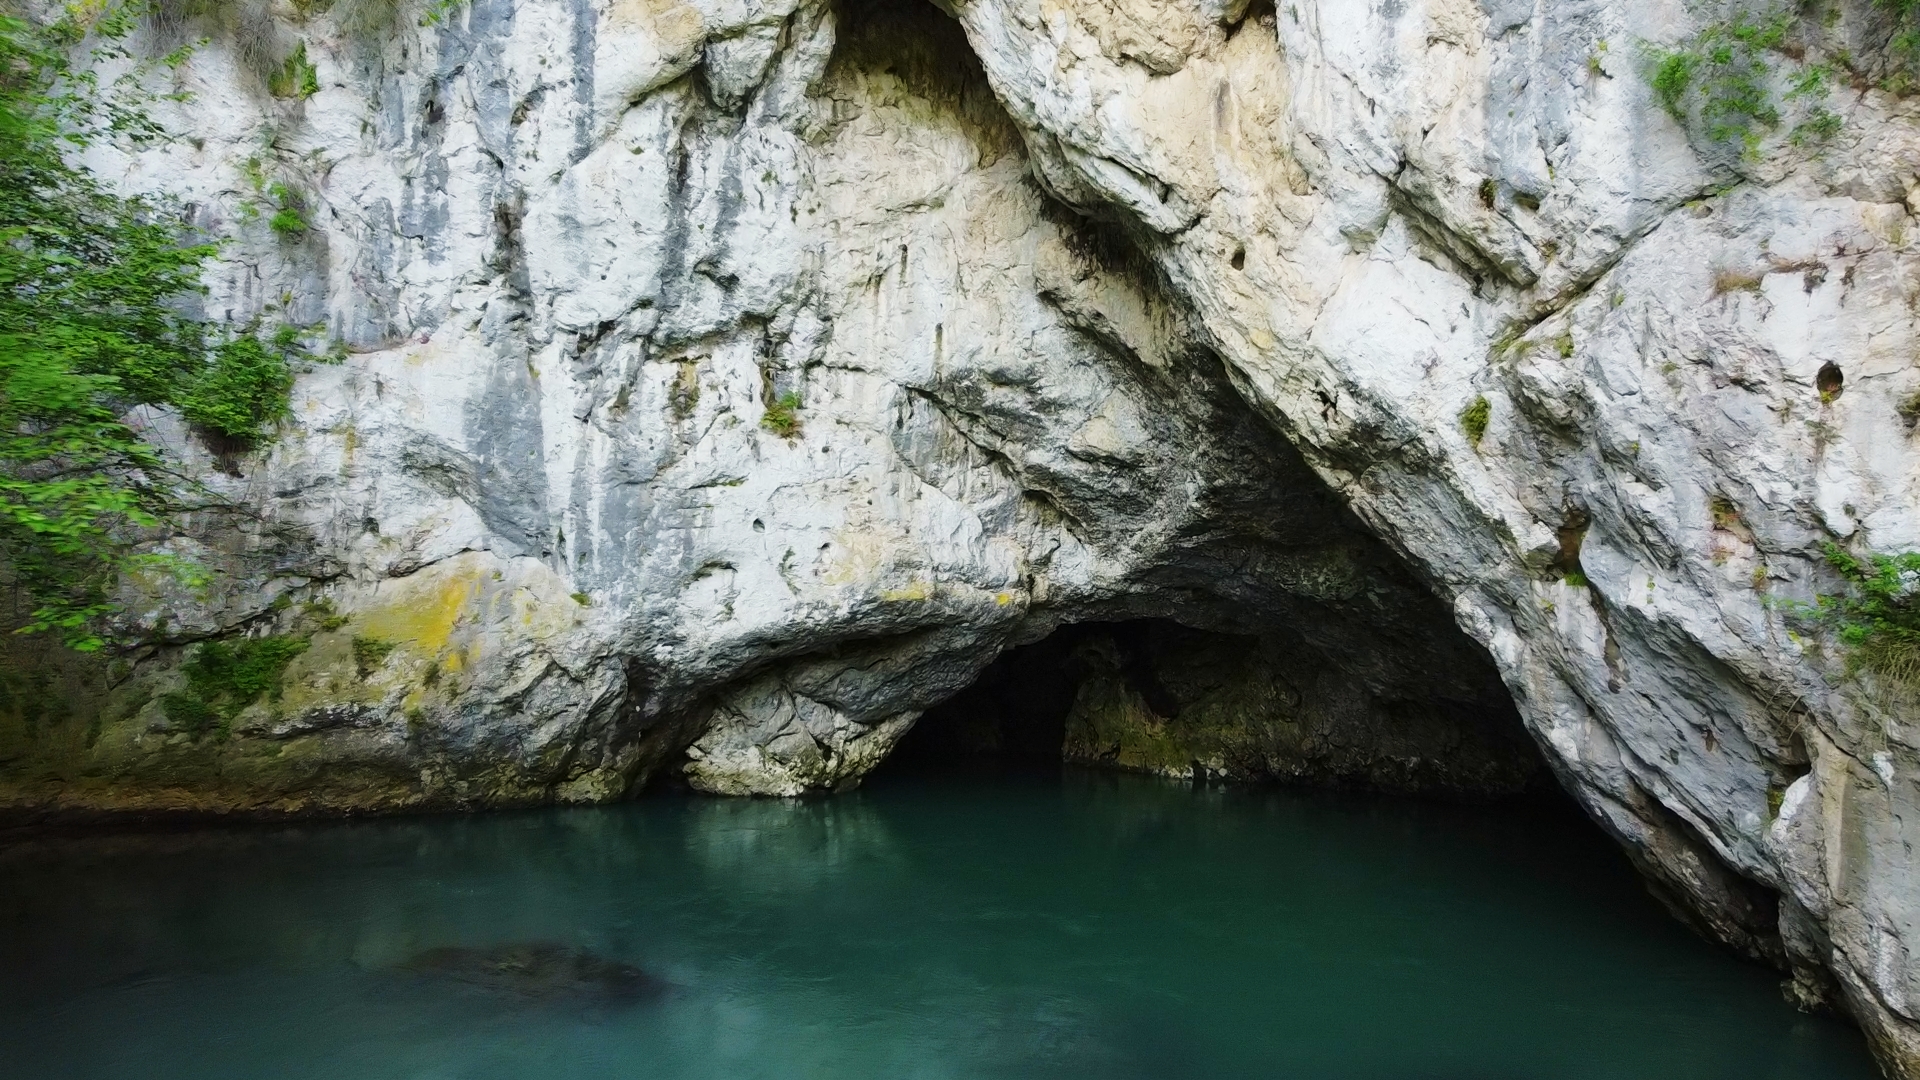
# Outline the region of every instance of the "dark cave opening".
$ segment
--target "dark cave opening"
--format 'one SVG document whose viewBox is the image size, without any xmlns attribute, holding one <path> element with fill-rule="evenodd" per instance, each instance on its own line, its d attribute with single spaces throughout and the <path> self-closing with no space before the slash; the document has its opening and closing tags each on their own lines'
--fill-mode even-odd
<svg viewBox="0 0 1920 1080">
<path fill-rule="evenodd" d="M 1481 799 L 1557 792 L 1542 757 L 1503 691 L 1461 696 L 1455 684 L 1372 684 L 1352 665 L 1332 662 L 1322 647 L 1288 627 L 1250 632 L 1198 629 L 1163 617 L 1073 624 L 999 655 L 967 688 L 924 714 L 875 775 L 894 776 L 974 768 L 1050 769 L 1070 765 L 1147 773 L 1198 782 L 1287 783 L 1316 787 Z"/>
</svg>

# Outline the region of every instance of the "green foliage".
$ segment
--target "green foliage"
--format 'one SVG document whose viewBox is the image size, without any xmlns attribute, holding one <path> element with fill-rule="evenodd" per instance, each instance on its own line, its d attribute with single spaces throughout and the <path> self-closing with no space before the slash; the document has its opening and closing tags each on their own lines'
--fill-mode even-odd
<svg viewBox="0 0 1920 1080">
<path fill-rule="evenodd" d="M 1920 390 L 1916 390 L 1903 397 L 1896 406 L 1896 412 L 1910 429 L 1920 424 Z"/>
<path fill-rule="evenodd" d="M 1665 111 L 1677 121 L 1685 123 L 1688 117 L 1687 97 L 1693 86 L 1702 58 L 1697 54 L 1683 50 L 1677 50 L 1659 55 L 1650 82 L 1656 99 Z"/>
<path fill-rule="evenodd" d="M 305 99 L 317 94 L 320 88 L 316 68 L 308 59 L 305 42 L 301 42 L 283 62 L 279 68 L 268 75 L 267 82 L 269 92 L 275 97 Z"/>
<path fill-rule="evenodd" d="M 1707 138 L 1715 142 L 1738 143 L 1749 156 L 1757 150 L 1761 129 L 1777 126 L 1781 115 L 1766 84 L 1773 71 L 1767 54 L 1783 46 L 1793 22 L 1791 13 L 1783 10 L 1761 20 L 1741 11 L 1729 21 L 1709 25 L 1676 50 L 1655 51 L 1650 84 L 1662 108 L 1685 125 L 1696 113 Z"/>
<path fill-rule="evenodd" d="M 297 330 L 285 325 L 266 341 L 254 333 L 243 333 L 225 341 L 214 350 L 212 363 L 175 396 L 186 420 L 200 428 L 248 443 L 258 439 L 288 414 L 288 397 L 293 384 L 292 359 L 305 355 L 297 343 Z"/>
<path fill-rule="evenodd" d="M 1477 449 L 1489 426 L 1491 414 L 1491 402 L 1483 395 L 1479 395 L 1459 413 L 1459 420 L 1462 430 Z"/>
<path fill-rule="evenodd" d="M 1848 587 L 1844 593 L 1818 596 L 1814 604 L 1799 611 L 1829 629 L 1849 651 L 1849 662 L 1899 684 L 1920 685 L 1920 552 L 1856 557 L 1830 541 L 1823 548 L 1828 564 L 1841 574 Z"/>
<path fill-rule="evenodd" d="M 427 9 L 419 21 L 422 26 L 434 26 L 450 18 L 465 4 L 466 0 L 431 0 Z"/>
<path fill-rule="evenodd" d="M 1877 6 L 1890 13 L 1894 25 L 1893 34 L 1888 43 L 1889 59 L 1895 68 L 1888 80 L 1888 88 L 1897 93 L 1906 93 L 1912 90 L 1920 73 L 1920 0 L 1877 0 Z"/>
<path fill-rule="evenodd" d="M 1832 85 L 1832 69 L 1824 64 L 1815 63 L 1805 66 L 1790 79 L 1790 87 L 1786 95 L 1788 101 L 1803 100 L 1811 103 L 1804 119 L 1795 125 L 1790 134 L 1790 138 L 1794 145 L 1804 147 L 1824 144 L 1839 134 L 1844 127 L 1841 118 L 1823 105 Z"/>
<path fill-rule="evenodd" d="M 276 37 L 271 0 L 150 0 L 128 9 L 145 8 L 156 40 L 177 42 L 203 38 L 216 38 L 225 41 L 241 67 L 260 78 L 271 78 L 278 64 L 274 48 Z"/>
<path fill-rule="evenodd" d="M 339 614 L 330 600 L 323 597 L 305 605 L 303 613 L 310 618 L 316 620 L 321 632 L 333 632 L 347 625 L 350 621 L 349 617 Z"/>
<path fill-rule="evenodd" d="M 172 724 L 198 736 L 210 728 L 223 727 L 264 695 L 277 701 L 281 690 L 281 679 L 288 664 L 308 647 L 307 639 L 288 636 L 271 636 L 226 642 L 212 641 L 201 644 L 181 668 L 187 679 L 186 689 L 162 696 L 161 706 Z"/>
<path fill-rule="evenodd" d="M 212 706 L 190 690 L 165 694 L 160 699 L 163 712 L 171 725 L 197 737 L 215 725 L 219 718 Z"/>
<path fill-rule="evenodd" d="M 305 215 L 305 203 L 300 194 L 283 182 L 275 181 L 267 186 L 266 193 L 274 210 L 269 222 L 270 228 L 278 235 L 291 239 L 302 235 L 310 228 Z"/>
<path fill-rule="evenodd" d="M 104 89 L 66 58 L 89 29 L 108 59 L 126 56 L 113 44 L 128 30 L 131 8 L 113 9 L 88 29 L 69 19 L 45 28 L 0 15 L 0 565 L 29 605 L 24 631 L 57 630 L 77 649 L 103 644 L 91 626 L 112 608 L 109 596 L 119 575 L 138 566 L 168 564 L 134 553 L 137 531 L 162 525 L 173 515 L 178 484 L 159 455 L 119 419 L 142 405 L 176 405 L 202 430 L 243 441 L 258 437 L 284 411 L 291 338 L 274 338 L 271 347 L 250 335 L 218 334 L 180 301 L 200 291 L 200 270 L 215 248 L 192 237 L 173 208 L 158 199 L 118 196 L 72 160 L 78 151 L 105 140 L 151 141 L 160 135 L 126 81 Z"/>
<path fill-rule="evenodd" d="M 363 680 L 371 676 L 373 672 L 379 668 L 386 658 L 396 647 L 394 643 L 379 638 L 356 636 L 351 641 L 351 650 L 358 676 Z"/>
<path fill-rule="evenodd" d="M 1787 76 L 1789 88 L 1778 103 L 1768 85 L 1775 75 L 1773 55 L 1798 55 L 1787 40 L 1795 19 L 1790 8 L 1763 17 L 1740 11 L 1729 21 L 1712 24 L 1674 50 L 1652 49 L 1649 83 L 1660 106 L 1682 124 L 1697 125 L 1710 141 L 1739 145 L 1746 157 L 1755 155 L 1763 131 L 1780 125 L 1782 105 L 1799 103 L 1803 115 L 1790 132 L 1791 143 L 1802 148 L 1818 147 L 1842 133 L 1843 121 L 1825 105 L 1833 80 L 1832 68 L 1822 63 L 1804 64 Z M 1920 0 L 1879 0 L 1883 5 L 1899 9 L 1899 18 L 1920 26 Z M 1920 46 L 1920 30 L 1914 30 L 1914 43 Z"/>
<path fill-rule="evenodd" d="M 571 594 L 571 598 L 580 606 L 591 606 L 591 598 L 589 594 L 585 592 L 576 592 Z"/>
<path fill-rule="evenodd" d="M 793 438 L 801 431 L 801 423 L 798 412 L 802 406 L 802 399 L 797 393 L 789 392 L 782 395 L 766 408 L 761 425 L 775 434 L 785 438 Z"/>
</svg>

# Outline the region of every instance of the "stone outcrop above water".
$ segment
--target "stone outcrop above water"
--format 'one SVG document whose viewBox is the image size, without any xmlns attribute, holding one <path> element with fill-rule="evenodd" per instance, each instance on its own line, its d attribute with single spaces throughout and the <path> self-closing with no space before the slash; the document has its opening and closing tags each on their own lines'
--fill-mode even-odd
<svg viewBox="0 0 1920 1080">
<path fill-rule="evenodd" d="M 955 0 L 950 11 L 856 0 L 471 0 L 430 26 L 373 0 L 268 10 L 245 43 L 216 38 L 180 70 L 176 144 L 94 163 L 132 188 L 178 192 L 202 227 L 234 240 L 205 301 L 212 313 L 318 324 L 348 355 L 302 376 L 284 435 L 256 455 L 216 455 L 166 415 L 139 418 L 230 500 L 169 546 L 227 571 L 214 595 L 143 595 L 129 615 L 168 644 L 107 666 L 43 664 L 9 683 L 14 722 L 0 727 L 8 803 L 24 811 L 150 808 L 312 811 L 605 800 L 673 775 L 715 792 L 793 794 L 855 783 L 923 713 L 963 688 L 1001 651 L 1070 624 L 1152 617 L 1249 637 L 1285 633 L 1370 716 L 1474 706 L 1505 690 L 1559 778 L 1691 920 L 1857 1015 L 1898 1075 L 1920 1075 L 1914 735 L 1902 691 L 1849 668 L 1837 644 L 1791 624 L 1788 605 L 1837 588 L 1819 545 L 1896 553 L 1920 547 L 1910 443 L 1914 367 L 1916 105 L 1865 83 L 1831 98 L 1843 128 L 1818 153 L 1772 131 L 1751 154 L 1690 134 L 1653 103 L 1635 42 L 1680 40 L 1697 25 L 1678 3 L 1218 3 L 1207 0 Z M 274 695 L 191 731 L 166 709 L 198 641 L 272 634 L 305 639 Z M 319 90 L 277 98 L 246 59 L 300 46 Z M 1825 32 L 1866 57 L 1885 33 L 1876 7 L 1846 4 Z"/>
</svg>

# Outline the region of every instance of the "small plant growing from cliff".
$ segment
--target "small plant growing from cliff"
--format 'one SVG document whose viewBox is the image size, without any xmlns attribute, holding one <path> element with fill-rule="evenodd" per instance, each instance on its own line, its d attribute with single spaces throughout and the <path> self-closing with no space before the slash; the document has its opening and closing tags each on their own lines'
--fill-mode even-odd
<svg viewBox="0 0 1920 1080">
<path fill-rule="evenodd" d="M 1799 147 L 1816 146 L 1840 134 L 1841 119 L 1825 107 L 1832 71 L 1823 64 L 1804 64 L 1791 76 L 1785 97 L 1777 102 L 1769 84 L 1775 75 L 1773 56 L 1790 56 L 1797 61 L 1805 53 L 1789 40 L 1795 17 L 1789 8 L 1762 16 L 1740 10 L 1730 20 L 1712 24 L 1673 49 L 1649 48 L 1648 82 L 1659 105 L 1678 122 L 1697 129 L 1711 142 L 1737 145 L 1746 157 L 1756 156 L 1763 131 L 1780 125 L 1782 104 L 1803 102 L 1804 116 L 1791 132 L 1791 141 Z M 1920 5 L 1920 0 L 1882 0 L 1887 3 Z"/>
<path fill-rule="evenodd" d="M 276 97 L 304 100 L 318 93 L 320 88 L 316 68 L 308 59 L 306 45 L 302 41 L 282 63 L 280 67 L 268 74 L 267 83 L 270 94 Z"/>
<path fill-rule="evenodd" d="M 331 600 L 323 597 L 304 605 L 303 614 L 316 621 L 322 632 L 333 632 L 347 625 L 351 619 L 338 613 Z"/>
<path fill-rule="evenodd" d="M 1910 430 L 1920 424 L 1920 389 L 1903 397 L 1896 406 L 1896 412 Z"/>
<path fill-rule="evenodd" d="M 287 416 L 289 397 L 294 381 L 293 364 L 308 355 L 298 342 L 298 330 L 284 325 L 265 338 L 251 328 L 235 334 L 216 348 L 211 365 L 176 401 L 186 419 L 195 426 L 247 445 L 262 439 L 273 425 Z"/>
<path fill-rule="evenodd" d="M 384 662 L 396 647 L 394 643 L 374 637 L 356 636 L 351 640 L 351 651 L 358 677 L 362 680 L 369 678 Z"/>
<path fill-rule="evenodd" d="M 1793 613 L 1809 618 L 1830 630 L 1848 650 L 1849 667 L 1870 671 L 1890 681 L 1910 686 L 1920 686 L 1920 552 L 1856 557 L 1830 541 L 1822 547 L 1827 563 L 1842 576 L 1847 586 L 1842 593 L 1818 595 L 1813 605 L 1796 605 Z"/>
<path fill-rule="evenodd" d="M 1912 92 L 1920 81 L 1916 76 L 1920 76 L 1920 0 L 1876 0 L 1876 6 L 1887 12 L 1893 24 L 1893 33 L 1886 46 L 1891 69 L 1883 85 L 1884 90 L 1903 96 Z"/>
<path fill-rule="evenodd" d="M 1707 138 L 1716 142 L 1736 142 L 1749 156 L 1756 151 L 1762 128 L 1776 127 L 1781 117 L 1766 83 L 1772 72 L 1766 55 L 1783 44 L 1793 21 L 1785 11 L 1758 20 L 1741 11 L 1730 21 L 1710 25 L 1677 49 L 1656 53 L 1650 84 L 1662 108 L 1683 125 L 1689 123 L 1696 111 Z"/>
<path fill-rule="evenodd" d="M 269 220 L 269 227 L 278 235 L 291 239 L 304 235 L 310 227 L 305 214 L 305 200 L 284 182 L 274 181 L 266 189 L 274 211 Z"/>
<path fill-rule="evenodd" d="M 762 426 L 777 435 L 790 439 L 798 435 L 801 429 L 800 411 L 803 399 L 796 393 L 788 392 L 781 395 L 772 403 L 768 405 L 762 420 Z"/>
<path fill-rule="evenodd" d="M 1489 426 L 1491 414 L 1491 403 L 1487 397 L 1479 395 L 1459 413 L 1459 421 L 1463 432 L 1474 447 L 1478 448 Z"/>
<path fill-rule="evenodd" d="M 467 0 L 431 0 L 420 20 L 420 25 L 427 27 L 434 26 L 451 18 L 465 4 Z"/>
<path fill-rule="evenodd" d="M 264 696 L 277 700 L 280 694 L 282 676 L 289 663 L 308 648 L 307 639 L 288 636 L 270 636 L 229 642 L 211 641 L 199 645 L 181 669 L 187 680 L 187 688 L 164 695 L 160 704 L 170 723 L 198 737 L 211 729 L 222 730 L 241 712 Z"/>
</svg>

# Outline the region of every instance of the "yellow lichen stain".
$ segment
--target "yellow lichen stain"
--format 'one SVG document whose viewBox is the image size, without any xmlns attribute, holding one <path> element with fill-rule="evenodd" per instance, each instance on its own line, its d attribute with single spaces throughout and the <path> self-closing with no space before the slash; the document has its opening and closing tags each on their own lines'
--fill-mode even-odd
<svg viewBox="0 0 1920 1080">
<path fill-rule="evenodd" d="M 932 598 L 934 591 L 932 586 L 925 582 L 915 581 L 903 588 L 884 590 L 880 593 L 880 599 L 884 602 L 913 602 L 924 601 Z"/>
<path fill-rule="evenodd" d="M 382 701 L 397 687 L 405 690 L 401 708 L 418 708 L 437 693 L 457 692 L 452 678 L 488 661 L 501 641 L 545 641 L 565 635 L 573 625 L 578 605 L 565 591 L 568 583 L 547 567 L 517 559 L 503 574 L 497 557 L 485 552 L 467 552 L 427 567 L 407 577 L 382 582 L 374 593 L 344 607 L 351 624 L 338 630 L 315 634 L 311 647 L 290 665 L 281 706 L 288 714 L 324 704 Z M 361 676 L 353 659 L 352 641 L 363 638 L 388 643 L 393 651 L 376 670 Z"/>
<path fill-rule="evenodd" d="M 649 38 L 664 60 L 670 63 L 672 58 L 692 55 L 703 44 L 706 33 L 705 20 L 696 6 L 675 0 L 615 0 L 601 19 L 601 34 L 637 33 Z"/>
<path fill-rule="evenodd" d="M 433 658 L 446 651 L 461 615 L 483 592 L 480 570 L 468 556 L 460 556 L 398 583 L 391 597 L 382 595 L 380 604 L 361 613 L 356 620 L 365 636 L 385 640 Z"/>
<path fill-rule="evenodd" d="M 1001 606 L 1006 606 L 1012 603 L 1015 599 L 1012 593 L 1002 591 L 996 594 L 995 599 L 996 603 Z"/>
<path fill-rule="evenodd" d="M 884 564 L 890 545 L 885 539 L 871 531 L 843 528 L 834 532 L 833 541 L 819 579 L 829 585 L 851 585 L 871 580 L 879 574 Z"/>
</svg>

